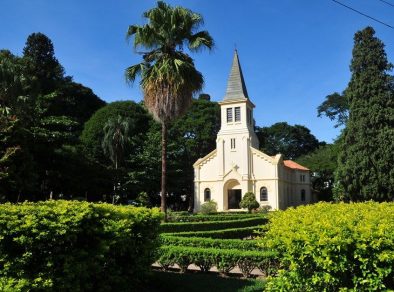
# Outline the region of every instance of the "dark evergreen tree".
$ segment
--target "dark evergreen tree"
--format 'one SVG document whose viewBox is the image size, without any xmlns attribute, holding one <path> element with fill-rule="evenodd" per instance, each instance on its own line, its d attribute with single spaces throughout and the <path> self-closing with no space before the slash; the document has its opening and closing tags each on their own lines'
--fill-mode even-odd
<svg viewBox="0 0 394 292">
<path fill-rule="evenodd" d="M 55 56 L 53 43 L 47 36 L 41 33 L 33 33 L 28 36 L 23 52 L 23 58 L 26 64 L 25 71 L 26 76 L 32 79 L 31 89 L 42 94 L 46 94 L 54 90 L 58 81 L 63 79 L 64 75 L 64 69 Z"/>
<path fill-rule="evenodd" d="M 375 37 L 374 28 L 368 27 L 356 33 L 354 39 L 353 56 L 350 67 L 352 75 L 346 91 L 349 104 L 349 118 L 344 133 L 343 142 L 340 150 L 338 163 L 337 178 L 344 190 L 344 198 L 355 201 L 372 199 L 377 201 L 392 200 L 394 196 L 394 96 L 394 86 L 393 77 L 388 72 L 394 67 L 388 62 L 382 41 Z"/>
</svg>

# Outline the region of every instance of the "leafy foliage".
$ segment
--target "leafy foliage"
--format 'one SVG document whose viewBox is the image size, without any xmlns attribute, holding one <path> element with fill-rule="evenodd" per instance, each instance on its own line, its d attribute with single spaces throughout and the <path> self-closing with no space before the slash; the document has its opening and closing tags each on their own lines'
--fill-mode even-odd
<svg viewBox="0 0 394 292">
<path fill-rule="evenodd" d="M 189 210 L 192 210 L 194 189 L 194 174 L 193 163 L 198 159 L 206 155 L 216 148 L 216 136 L 220 128 L 220 108 L 217 103 L 201 99 L 194 99 L 190 108 L 185 115 L 174 122 L 169 130 L 169 140 L 170 142 L 168 155 L 169 159 L 168 188 L 174 192 L 187 195 L 189 199 Z M 178 179 L 182 176 L 182 180 Z"/>
<path fill-rule="evenodd" d="M 336 120 L 335 127 L 345 126 L 348 119 L 349 113 L 349 104 L 348 100 L 346 96 L 346 91 L 341 94 L 336 92 L 330 95 L 326 96 L 325 100 L 317 109 L 319 118 L 323 115 L 327 116 L 331 120 Z"/>
<path fill-rule="evenodd" d="M 234 220 L 213 221 L 195 222 L 163 223 L 160 227 L 160 231 L 170 233 L 174 232 L 195 231 L 206 231 L 223 229 L 234 228 L 240 228 L 258 225 L 267 223 L 267 218 L 260 216 L 256 216 L 256 217 Z"/>
<path fill-rule="evenodd" d="M 345 200 L 368 200 L 372 199 L 380 201 L 393 200 L 394 190 L 394 169 L 391 163 L 394 159 L 394 78 L 388 73 L 394 66 L 388 62 L 383 43 L 374 36 L 375 32 L 370 26 L 356 33 L 354 39 L 353 56 L 350 67 L 352 75 L 346 91 L 346 95 L 349 101 L 349 118 L 343 134 L 343 143 L 341 143 L 338 164 L 337 179 L 344 189 Z"/>
<path fill-rule="evenodd" d="M 256 133 L 259 140 L 261 150 L 268 155 L 275 155 L 279 153 L 283 154 L 285 159 L 295 159 L 318 148 L 320 144 L 316 137 L 311 134 L 309 129 L 300 125 L 291 126 L 285 122 L 280 122 L 268 127 L 256 128 Z"/>
<path fill-rule="evenodd" d="M 193 237 L 179 237 L 172 235 L 170 236 L 166 234 L 161 234 L 160 238 L 161 238 L 162 245 L 185 246 L 194 247 L 208 248 L 229 249 L 252 250 L 260 250 L 264 249 L 259 245 L 260 242 L 256 240 L 226 239 L 201 238 Z"/>
<path fill-rule="evenodd" d="M 297 162 L 305 166 L 310 169 L 312 173 L 311 178 L 312 186 L 312 190 L 319 200 L 327 201 L 331 201 L 333 198 L 333 189 L 335 178 L 335 172 L 337 167 L 338 155 L 340 139 L 333 144 L 328 144 L 320 147 L 314 151 L 298 158 Z"/>
<path fill-rule="evenodd" d="M 234 267 L 238 266 L 245 277 L 249 277 L 253 269 L 256 268 L 261 267 L 264 273 L 268 261 L 270 261 L 272 267 L 276 261 L 276 253 L 267 251 L 241 251 L 238 249 L 227 249 L 205 248 L 174 246 L 162 246 L 159 252 L 160 256 L 158 262 L 165 267 L 170 265 L 177 264 L 181 267 L 181 271 L 185 272 L 188 266 L 193 263 L 200 267 L 201 271 L 205 272 L 209 271 L 211 267 L 216 266 L 221 273 L 229 273 Z"/>
<path fill-rule="evenodd" d="M 260 239 L 264 247 L 278 251 L 283 268 L 277 277 L 272 279 L 268 284 L 268 291 L 288 290 L 297 291 L 341 291 L 339 290 L 365 291 L 393 289 L 394 241 L 394 203 L 380 203 L 367 202 L 369 203 L 337 204 L 321 203 L 273 213 L 265 235 Z"/>
<path fill-rule="evenodd" d="M 5 50 L 0 52 L 0 104 L 1 120 L 8 120 L 7 130 L 1 133 L 0 155 L 7 153 L 7 160 L 3 157 L 1 169 L 3 179 L 1 185 L 0 196 L 7 200 L 15 201 L 29 199 L 44 199 L 54 192 L 59 193 L 69 189 L 75 194 L 84 193 L 88 190 L 79 185 L 74 188 L 70 186 L 64 187 L 63 183 L 71 179 L 64 179 L 70 171 L 73 166 L 65 163 L 65 170 L 56 163 L 72 152 L 64 150 L 74 146 L 74 151 L 78 151 L 78 137 L 86 119 L 104 103 L 89 89 L 79 84 L 73 82 L 71 77 L 65 77 L 63 68 L 55 56 L 53 44 L 48 37 L 40 33 L 33 33 L 28 37 L 22 57 L 18 57 Z M 89 163 L 80 163 L 79 166 L 85 166 Z"/>
<path fill-rule="evenodd" d="M 173 222 L 190 222 L 219 221 L 223 221 L 238 220 L 242 219 L 251 218 L 261 217 L 262 216 L 261 212 L 260 214 L 249 214 L 245 212 L 237 214 L 233 214 L 233 212 L 229 213 L 228 212 L 224 214 L 219 212 L 214 213 L 205 215 L 206 214 L 187 214 L 189 215 L 178 214 L 174 212 L 176 214 L 169 214 L 172 216 L 169 216 L 168 221 Z"/>
<path fill-rule="evenodd" d="M 221 239 L 243 239 L 247 237 L 252 237 L 256 235 L 256 231 L 262 230 L 261 228 L 256 226 L 252 226 L 248 227 L 233 228 L 216 230 L 204 231 L 189 231 L 174 233 L 168 233 L 168 235 L 174 235 L 184 237 L 203 237 Z"/>
<path fill-rule="evenodd" d="M 259 208 L 260 205 L 256 199 L 255 194 L 251 192 L 246 192 L 248 193 L 245 193 L 240 203 L 240 207 L 248 209 L 248 211 L 250 214 L 252 210 L 255 209 Z"/>
<path fill-rule="evenodd" d="M 217 204 L 214 200 L 210 200 L 205 202 L 201 205 L 200 212 L 203 214 L 213 214 L 217 212 Z"/>
<path fill-rule="evenodd" d="M 134 291 L 136 286 L 145 276 L 154 260 L 157 243 L 158 227 L 162 216 L 157 209 L 150 210 L 145 208 L 121 207 L 105 204 L 93 204 L 70 201 L 48 201 L 40 203 L 27 203 L 16 205 L 8 204 L 0 205 L 0 288 L 7 287 L 14 291 L 42 290 L 57 291 L 108 291 L 113 289 L 124 291 Z"/>
<path fill-rule="evenodd" d="M 116 170 L 119 164 L 123 162 L 124 160 L 125 153 L 130 143 L 129 134 L 130 121 L 126 118 L 119 116 L 113 119 L 109 119 L 104 126 L 103 130 L 104 132 L 104 137 L 102 141 L 102 147 L 104 152 L 111 160 L 114 164 Z"/>
<path fill-rule="evenodd" d="M 85 124 L 81 136 L 81 142 L 87 154 L 96 160 L 102 163 L 106 162 L 104 152 L 100 142 L 104 140 L 104 126 L 109 120 L 118 118 L 119 116 L 128 120 L 129 128 L 129 135 L 135 139 L 148 131 L 150 122 L 150 119 L 145 109 L 140 105 L 132 101 L 116 101 L 118 102 L 113 102 L 101 108 L 93 114 Z M 136 142 L 139 140 L 135 140 L 132 146 L 137 147 Z"/>
</svg>

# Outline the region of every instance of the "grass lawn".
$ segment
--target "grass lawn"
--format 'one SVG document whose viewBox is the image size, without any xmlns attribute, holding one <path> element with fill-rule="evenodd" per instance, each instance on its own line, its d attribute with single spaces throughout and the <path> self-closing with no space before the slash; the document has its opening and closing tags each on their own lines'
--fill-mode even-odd
<svg viewBox="0 0 394 292">
<path fill-rule="evenodd" d="M 231 278 L 221 277 L 217 274 L 188 273 L 184 274 L 169 272 L 153 271 L 148 286 L 145 291 L 150 292 L 169 291 L 173 292 L 184 291 L 191 292 L 195 291 L 197 292 L 212 291 L 216 292 L 223 291 L 229 292 L 234 291 L 242 291 L 247 292 L 264 290 L 264 282 L 260 280 L 249 279 Z"/>
</svg>

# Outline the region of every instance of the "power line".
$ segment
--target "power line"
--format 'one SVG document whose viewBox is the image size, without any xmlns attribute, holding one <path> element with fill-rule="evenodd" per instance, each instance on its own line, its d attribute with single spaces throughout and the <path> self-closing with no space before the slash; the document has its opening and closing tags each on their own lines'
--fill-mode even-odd
<svg viewBox="0 0 394 292">
<path fill-rule="evenodd" d="M 349 9 L 357 13 L 373 20 L 388 27 L 392 29 L 394 29 L 394 27 L 373 17 L 372 17 L 357 10 L 338 1 L 334 0 L 332 0 L 332 1 Z M 384 0 L 379 0 L 382 1 Z"/>
<path fill-rule="evenodd" d="M 391 3 L 387 1 L 383 0 L 378 0 L 384 3 L 393 7 L 394 7 L 394 4 Z"/>
</svg>

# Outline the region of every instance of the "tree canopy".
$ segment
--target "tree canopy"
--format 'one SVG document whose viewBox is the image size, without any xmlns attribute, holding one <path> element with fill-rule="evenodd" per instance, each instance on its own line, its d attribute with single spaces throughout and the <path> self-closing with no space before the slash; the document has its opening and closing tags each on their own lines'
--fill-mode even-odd
<svg viewBox="0 0 394 292">
<path fill-rule="evenodd" d="M 309 129 L 304 126 L 298 125 L 292 126 L 285 122 L 280 122 L 268 127 L 256 127 L 256 133 L 259 140 L 261 150 L 268 155 L 275 155 L 279 153 L 283 154 L 285 159 L 295 159 L 318 148 L 321 143 L 317 140 L 315 136 L 311 134 Z"/>
<path fill-rule="evenodd" d="M 337 173 L 338 183 L 343 187 L 345 199 L 356 200 L 368 200 L 372 199 L 380 201 L 393 199 L 394 193 L 394 169 L 392 165 L 394 158 L 394 79 L 389 73 L 394 67 L 387 59 L 382 41 L 376 38 L 374 28 L 368 27 L 355 34 L 353 53 L 350 68 L 352 74 L 346 92 L 349 103 L 349 117 L 343 135 L 343 141 L 340 148 Z"/>
<path fill-rule="evenodd" d="M 346 95 L 346 91 L 341 94 L 336 92 L 325 97 L 325 101 L 317 108 L 318 114 L 318 118 L 324 115 L 330 119 L 336 121 L 335 127 L 339 127 L 345 125 L 347 121 L 349 113 L 349 103 Z"/>
<path fill-rule="evenodd" d="M 10 51 L 4 50 L 0 51 L 0 117 L 3 129 L 0 135 L 0 180 L 1 184 L 0 195 L 6 200 L 44 199 L 52 192 L 62 192 L 67 189 L 74 193 L 77 188 L 62 184 L 72 179 L 64 177 L 67 173 L 71 175 L 61 162 L 67 155 L 72 155 L 79 143 L 79 137 L 83 124 L 90 116 L 94 112 L 104 104 L 90 89 L 73 82 L 71 77 L 64 76 L 64 69 L 56 58 L 52 41 L 42 33 L 33 33 L 28 38 L 21 57 L 13 55 Z M 70 152 L 69 146 L 76 148 Z"/>
</svg>

